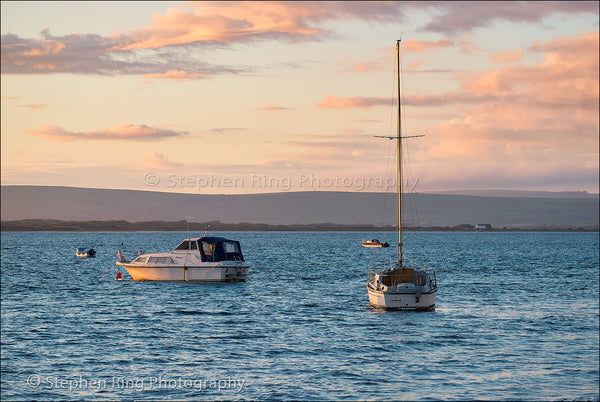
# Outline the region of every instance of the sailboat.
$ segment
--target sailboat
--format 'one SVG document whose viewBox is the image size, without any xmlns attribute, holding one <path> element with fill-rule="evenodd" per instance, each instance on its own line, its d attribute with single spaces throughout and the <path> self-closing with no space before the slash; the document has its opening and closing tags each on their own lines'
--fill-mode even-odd
<svg viewBox="0 0 600 402">
<path fill-rule="evenodd" d="M 397 136 L 389 137 L 382 136 L 378 137 L 397 141 L 397 176 L 398 187 L 397 191 L 398 215 L 398 249 L 397 260 L 394 265 L 390 260 L 390 265 L 386 268 L 384 263 L 383 269 L 378 272 L 373 264 L 369 271 L 367 287 L 370 304 L 375 307 L 389 309 L 412 310 L 431 310 L 435 308 L 436 295 L 438 290 L 435 270 L 423 265 L 418 265 L 403 257 L 402 225 L 402 141 L 408 138 L 420 137 L 424 135 L 402 136 L 402 127 L 400 67 L 400 46 L 401 40 L 397 40 L 396 49 L 398 78 L 398 113 Z"/>
</svg>

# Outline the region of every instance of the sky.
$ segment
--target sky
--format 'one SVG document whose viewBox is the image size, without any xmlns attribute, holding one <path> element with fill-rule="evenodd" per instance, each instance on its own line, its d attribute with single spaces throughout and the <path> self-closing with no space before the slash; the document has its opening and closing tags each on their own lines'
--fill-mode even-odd
<svg viewBox="0 0 600 402">
<path fill-rule="evenodd" d="M 229 194 L 298 191 L 395 191 L 395 142 L 374 136 L 396 136 L 396 40 L 401 39 L 402 134 L 425 136 L 403 140 L 406 188 L 418 192 L 487 189 L 599 192 L 599 2 L 538 2 L 323 2 L 52 2 L 2 1 L 1 6 L 1 185 L 37 185 L 146 190 L 198 194 Z"/>
</svg>

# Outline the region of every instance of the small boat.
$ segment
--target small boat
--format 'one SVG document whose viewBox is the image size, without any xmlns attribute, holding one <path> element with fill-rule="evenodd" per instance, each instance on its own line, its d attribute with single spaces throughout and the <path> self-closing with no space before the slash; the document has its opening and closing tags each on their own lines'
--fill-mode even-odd
<svg viewBox="0 0 600 402">
<path fill-rule="evenodd" d="M 390 263 L 387 268 L 383 264 L 383 270 L 377 271 L 373 265 L 369 271 L 367 286 L 369 300 L 371 305 L 379 308 L 409 310 L 431 310 L 435 308 L 436 295 L 438 290 L 437 281 L 434 270 L 424 265 L 418 265 L 411 262 L 407 265 L 403 256 L 402 229 L 402 143 L 403 139 L 415 137 L 422 137 L 422 135 L 410 136 L 402 136 L 401 93 L 400 70 L 400 40 L 397 40 L 396 46 L 398 81 L 398 116 L 397 135 L 392 137 L 381 137 L 397 141 L 397 179 L 398 186 L 397 190 L 398 196 L 397 200 L 398 206 L 398 256 L 395 264 Z"/>
<path fill-rule="evenodd" d="M 95 257 L 96 253 L 96 251 L 92 248 L 77 248 L 76 252 L 76 256 L 79 257 Z"/>
<path fill-rule="evenodd" d="M 363 247 L 389 247 L 389 243 L 387 242 L 381 242 L 381 241 L 377 239 L 374 239 L 370 240 L 363 240 L 362 243 Z"/>
<path fill-rule="evenodd" d="M 175 281 L 225 282 L 234 281 L 245 281 L 249 266 L 244 259 L 239 242 L 220 237 L 198 237 L 186 239 L 170 252 L 141 254 L 130 262 L 119 249 L 117 253 L 117 265 L 124 267 L 134 280 Z"/>
</svg>

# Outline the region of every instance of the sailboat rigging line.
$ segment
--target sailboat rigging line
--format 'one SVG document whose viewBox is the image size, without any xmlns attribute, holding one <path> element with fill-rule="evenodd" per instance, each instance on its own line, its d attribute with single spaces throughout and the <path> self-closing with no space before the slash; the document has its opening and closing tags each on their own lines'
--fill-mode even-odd
<svg viewBox="0 0 600 402">
<path fill-rule="evenodd" d="M 391 140 L 397 140 L 397 144 L 396 155 L 398 163 L 397 164 L 397 205 L 398 203 L 397 216 L 398 250 L 397 264 L 398 268 L 403 266 L 402 239 L 402 213 L 404 209 L 403 200 L 402 165 L 402 140 L 408 138 L 424 137 L 422 135 L 402 136 L 404 114 L 402 113 L 404 106 L 401 101 L 401 95 L 403 95 L 403 89 L 402 82 L 403 80 L 401 64 L 400 39 L 396 44 L 396 56 L 397 60 L 395 72 L 397 75 L 397 92 L 398 96 L 397 105 L 397 111 L 398 115 L 397 122 L 397 132 L 396 136 L 373 136 L 379 138 L 387 138 Z"/>
<path fill-rule="evenodd" d="M 398 126 L 397 143 L 398 177 L 398 248 L 398 256 L 397 267 L 403 267 L 403 254 L 402 245 L 403 247 L 402 234 L 403 224 L 402 219 L 405 208 L 403 197 L 403 158 L 402 139 L 408 138 L 420 137 L 424 135 L 407 136 L 403 136 L 402 133 L 407 131 L 405 118 L 406 114 L 405 109 L 405 105 L 400 101 L 404 96 L 404 87 L 401 47 L 400 48 L 401 39 L 398 39 L 396 45 L 397 66 L 398 76 L 397 84 L 398 86 L 398 98 L 397 102 L 398 108 Z"/>
<path fill-rule="evenodd" d="M 416 220 L 416 210 L 414 194 L 411 184 L 413 179 L 410 161 L 410 154 L 408 151 L 408 144 L 403 144 L 405 148 L 404 154 L 402 155 L 403 159 L 402 169 L 406 169 L 403 177 L 407 178 L 405 187 L 408 197 L 408 203 L 403 203 L 403 217 L 414 216 Z M 400 105 L 400 98 L 405 99 L 405 92 L 402 62 L 402 54 L 400 48 L 398 49 L 399 67 L 399 71 L 400 77 L 399 81 L 401 84 L 400 88 L 402 92 L 401 96 L 398 101 Z M 406 122 L 406 106 L 405 102 L 402 106 L 402 128 L 404 132 L 408 132 L 408 126 Z M 404 213 L 409 211 L 410 215 Z M 408 223 L 405 220 L 404 224 Z M 417 222 L 413 222 L 414 225 Z"/>
<path fill-rule="evenodd" d="M 402 216 L 406 217 L 405 211 L 410 213 L 410 216 L 414 216 L 415 222 L 412 223 L 417 226 L 419 225 L 419 221 L 416 208 L 415 191 L 409 184 L 413 183 L 413 177 L 410 160 L 410 154 L 408 151 L 408 144 L 401 144 L 406 148 L 404 153 L 402 154 L 403 162 L 401 165 L 401 169 L 406 169 L 404 176 L 407 177 L 406 183 L 406 187 L 408 198 L 408 205 L 403 202 Z M 399 115 L 402 120 L 399 130 L 399 136 L 401 136 L 401 131 L 408 132 L 408 126 L 406 122 L 406 103 L 401 104 L 400 99 L 405 99 L 405 92 L 402 62 L 403 60 L 400 45 L 401 40 L 399 39 L 397 53 L 398 51 L 399 91 L 402 91 L 401 95 L 398 99 L 399 109 L 399 114 L 401 109 L 402 113 Z M 413 136 L 402 136 L 402 138 L 411 138 L 425 136 L 423 135 L 417 135 Z M 406 220 L 402 223 L 407 224 Z"/>
<path fill-rule="evenodd" d="M 385 228 L 385 217 L 387 206 L 388 197 L 390 194 L 388 190 L 388 185 L 387 178 L 391 176 L 390 173 L 390 166 L 391 142 L 389 142 L 388 145 L 388 150 L 386 160 L 386 167 L 385 172 L 386 182 L 386 186 L 384 196 L 384 203 L 382 211 L 381 220 L 381 226 Z"/>
<path fill-rule="evenodd" d="M 398 133 L 397 131 L 398 138 L 397 142 L 398 174 L 398 181 L 397 185 L 398 189 L 398 256 L 397 267 L 403 267 L 402 242 L 402 169 L 402 113 L 401 95 L 402 91 L 401 86 L 401 76 L 402 78 L 400 59 L 400 47 L 401 39 L 398 39 L 396 45 L 398 80 L 398 122 Z"/>
<path fill-rule="evenodd" d="M 387 205 L 389 196 L 391 195 L 389 191 L 389 183 L 387 179 L 392 176 L 392 172 L 390 168 L 390 164 L 391 148 L 391 141 L 388 145 L 386 160 L 386 167 L 385 171 L 386 185 L 385 189 L 384 202 L 381 220 L 382 226 L 386 226 L 385 223 L 385 218 L 387 210 Z M 394 125 L 396 118 L 394 104 L 395 103 L 391 101 L 389 110 L 390 116 L 389 120 L 388 134 L 388 138 L 391 137 L 395 130 Z M 391 84 L 391 95 L 390 99 L 396 99 L 397 97 L 396 91 L 397 89 L 395 82 L 396 81 L 397 67 L 396 63 L 389 63 L 394 65 L 394 69 Z M 394 154 L 394 162 L 396 161 L 397 156 L 398 155 Z"/>
<path fill-rule="evenodd" d="M 405 144 L 406 151 L 405 154 L 406 164 L 405 168 L 407 172 L 407 180 L 406 182 L 408 190 L 407 194 L 408 196 L 408 206 L 410 210 L 408 215 L 415 220 L 410 222 L 414 226 L 420 226 L 420 222 L 416 205 L 416 183 L 418 183 L 418 177 L 415 181 L 412 170 L 412 165 L 410 159 L 411 153 L 408 148 L 408 144 Z M 403 216 L 407 216 L 405 213 Z"/>
</svg>

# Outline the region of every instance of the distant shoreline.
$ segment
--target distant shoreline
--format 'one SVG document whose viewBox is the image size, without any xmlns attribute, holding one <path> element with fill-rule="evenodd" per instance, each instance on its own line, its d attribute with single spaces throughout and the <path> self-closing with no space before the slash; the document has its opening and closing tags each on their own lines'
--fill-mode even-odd
<svg viewBox="0 0 600 402">
<path fill-rule="evenodd" d="M 305 224 L 288 224 L 284 225 L 255 223 L 224 223 L 217 221 L 206 222 L 166 221 L 154 221 L 130 222 L 122 220 L 88 221 L 70 221 L 39 219 L 26 219 L 22 220 L 1 221 L 1 231 L 6 232 L 41 231 L 68 232 L 127 232 L 150 231 L 175 231 L 182 232 L 186 231 L 203 232 L 209 227 L 211 231 L 298 231 L 302 232 L 311 231 L 345 231 L 368 232 L 392 232 L 396 230 L 395 226 L 379 226 L 364 224 L 341 224 L 327 223 Z M 478 229 L 473 225 L 467 224 L 461 224 L 454 226 L 405 227 L 406 231 L 436 231 L 459 232 L 558 232 L 599 232 L 598 226 L 592 227 L 563 228 L 557 227 L 510 227 Z"/>
<path fill-rule="evenodd" d="M 320 230 L 365 231 L 387 229 L 394 230 L 397 215 L 396 206 L 388 193 L 318 191 L 233 195 L 185 194 L 150 191 L 28 186 L 1 186 L 1 220 L 6 222 L 4 230 L 94 230 L 132 231 L 143 230 L 186 230 L 187 225 L 184 220 L 204 224 L 212 222 L 221 224 L 219 230 L 300 231 Z M 592 230 L 599 227 L 599 199 L 593 195 L 580 193 L 576 198 L 563 198 L 573 194 L 526 192 L 527 197 L 485 196 L 419 193 L 406 195 L 404 206 L 409 207 L 404 217 L 411 216 L 407 226 L 422 226 L 424 230 L 472 230 L 474 225 L 489 223 L 494 229 L 519 230 Z M 494 195 L 514 193 L 494 192 Z M 532 198 L 528 196 L 545 196 L 541 198 Z M 50 224 L 49 220 L 60 221 Z"/>
</svg>

